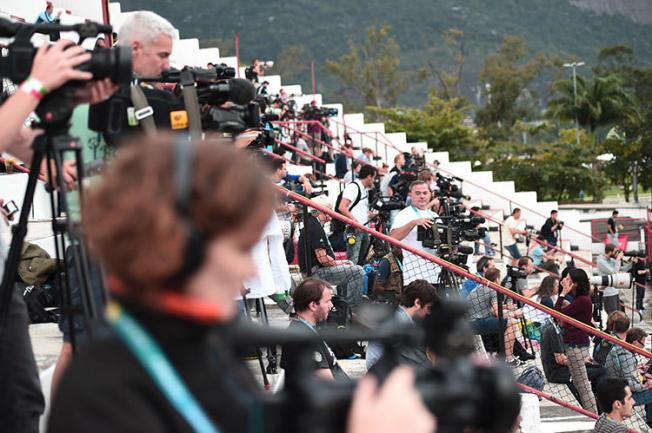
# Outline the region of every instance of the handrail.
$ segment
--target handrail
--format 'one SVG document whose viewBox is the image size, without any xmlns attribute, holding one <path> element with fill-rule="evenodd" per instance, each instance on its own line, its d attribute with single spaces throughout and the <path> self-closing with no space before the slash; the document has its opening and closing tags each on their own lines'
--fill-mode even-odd
<svg viewBox="0 0 652 433">
<path fill-rule="evenodd" d="M 463 179 L 467 183 L 479 188 L 502 199 L 515 204 L 519 207 L 546 219 L 549 217 L 524 205 L 523 205 L 496 192 L 486 187 L 463 178 L 463 177 L 449 171 L 440 167 L 436 168 L 450 175 L 455 175 Z M 580 231 L 569 226 L 564 227 L 583 236 L 588 237 L 601 243 L 603 241 L 592 235 Z M 400 150 L 388 139 L 384 133 L 378 132 L 379 135 L 383 138 L 385 143 L 400 152 Z M 365 134 L 365 132 L 357 130 L 334 119 L 334 122 L 358 133 Z M 428 164 L 432 167 L 435 165 Z"/>
<path fill-rule="evenodd" d="M 275 138 L 274 137 L 274 142 L 307 157 L 317 162 L 324 164 L 326 163 L 326 161 L 316 156 L 302 150 L 294 146 L 284 142 Z"/>
<path fill-rule="evenodd" d="M 463 277 L 477 282 L 519 302 L 529 305 L 561 321 L 589 334 L 596 336 L 640 355 L 648 359 L 652 359 L 652 353 L 621 340 L 614 336 L 606 333 L 546 306 L 541 304 L 489 280 L 471 273 L 459 266 L 433 255 L 413 247 L 346 217 L 326 207 L 320 205 L 296 193 L 280 186 L 276 185 L 277 189 L 286 196 L 304 205 L 314 208 L 359 230 L 370 234 L 375 237 L 443 267 Z"/>
</svg>

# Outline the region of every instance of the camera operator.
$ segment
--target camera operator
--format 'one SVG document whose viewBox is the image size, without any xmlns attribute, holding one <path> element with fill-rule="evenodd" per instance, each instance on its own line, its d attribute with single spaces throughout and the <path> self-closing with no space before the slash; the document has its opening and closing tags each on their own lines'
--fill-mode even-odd
<svg viewBox="0 0 652 433">
<path fill-rule="evenodd" d="M 492 256 L 496 254 L 492 247 L 492 242 L 490 237 L 488 225 L 486 221 L 479 226 L 478 225 L 478 230 L 481 237 L 480 238 L 484 246 L 486 256 Z M 481 241 L 474 241 L 474 255 L 481 255 L 480 251 Z M 474 205 L 471 209 L 473 215 L 483 216 L 480 212 L 480 207 Z"/>
<path fill-rule="evenodd" d="M 604 254 L 598 256 L 596 262 L 599 276 L 613 275 L 625 268 L 621 261 L 624 255 L 624 253 L 616 248 L 616 245 L 610 243 L 605 246 Z M 617 288 L 609 286 L 603 289 L 603 299 L 602 297 L 605 312 L 608 314 L 618 310 L 620 307 L 619 293 Z"/>
<path fill-rule="evenodd" d="M 359 179 L 347 184 L 342 194 L 342 198 L 339 205 L 338 210 L 344 216 L 364 225 L 375 216 L 369 209 L 369 189 L 372 189 L 377 172 L 376 168 L 370 165 L 365 165 L 360 168 Z M 350 261 L 356 264 L 363 264 L 365 258 L 361 255 L 366 254 L 370 241 L 368 233 L 352 227 L 347 227 L 346 231 L 347 249 L 347 256 Z"/>
<path fill-rule="evenodd" d="M 309 273 L 313 276 L 327 281 L 332 284 L 337 286 L 341 296 L 345 297 L 352 310 L 356 310 L 361 301 L 364 281 L 364 272 L 362 268 L 349 260 L 337 260 L 323 226 L 331 217 L 318 209 L 310 208 L 310 214 L 304 224 L 306 228 L 300 232 L 298 243 L 299 269 L 305 274 Z M 321 195 L 313 199 L 314 202 L 328 208 L 333 207 L 326 196 Z"/>
<path fill-rule="evenodd" d="M 327 281 L 313 278 L 307 278 L 296 287 L 292 295 L 297 317 L 292 319 L 288 328 L 305 332 L 319 334 L 317 327 L 319 323 L 326 321 L 333 306 L 332 299 L 332 288 Z M 312 356 L 315 372 L 321 378 L 333 380 L 345 380 L 349 378 L 337 362 L 336 356 L 326 342 L 322 340 L 320 347 Z M 280 366 L 284 369 L 288 368 L 286 359 L 292 352 L 292 347 L 283 347 Z"/>
<path fill-rule="evenodd" d="M 518 326 L 517 319 L 523 316 L 521 309 L 514 309 L 504 308 L 498 305 L 497 292 L 493 289 L 484 285 L 478 285 L 474 291 L 469 295 L 467 299 L 469 306 L 469 316 L 470 324 L 474 331 L 478 335 L 491 335 L 496 334 L 502 330 L 504 334 L 504 341 L 505 359 L 508 365 L 516 367 L 520 366 L 525 363 L 518 358 L 514 357 L 514 346 L 518 330 Z M 500 271 L 496 268 L 491 268 L 485 272 L 484 277 L 488 280 L 498 284 L 500 280 Z M 503 308 L 503 320 L 499 323 L 498 314 L 498 308 Z"/>
<path fill-rule="evenodd" d="M 8 308 L 8 315 L 0 329 L 0 376 L 0 423 L 3 432 L 38 432 L 39 419 L 44 407 L 44 403 L 28 330 L 29 320 L 25 304 L 19 291 L 13 291 Z M 18 90 L 0 106 L 0 151 L 9 153 L 26 162 L 31 160 L 32 153 L 31 144 L 34 139 L 42 131 L 25 128 L 24 123 L 29 114 L 34 111 L 45 94 L 53 91 L 71 80 L 87 81 L 93 77 L 90 73 L 76 70 L 76 66 L 89 60 L 91 56 L 82 47 L 73 45 L 71 41 L 61 40 L 50 46 L 44 45 L 38 49 L 34 58 L 29 78 L 19 86 Z M 95 103 L 109 95 L 111 81 L 105 80 L 89 84 L 77 92 L 77 101 Z M 66 184 L 74 184 L 76 177 L 75 164 L 65 163 L 62 175 Z M 7 253 L 7 246 L 0 240 L 0 276 L 4 271 L 4 266 Z M 45 173 L 47 165 L 43 164 L 39 169 Z"/>
<path fill-rule="evenodd" d="M 558 212 L 557 210 L 552 210 L 549 217 L 542 226 L 540 230 L 540 234 L 550 245 L 555 246 L 557 245 L 557 231 L 563 227 L 563 222 L 557 220 Z"/>
<path fill-rule="evenodd" d="M 417 241 L 417 226 L 429 229 L 434 225 L 438 216 L 427 207 L 431 200 L 431 193 L 427 184 L 422 181 L 415 181 L 410 185 L 408 195 L 412 204 L 399 212 L 396 216 L 390 232 L 390 236 L 416 249 L 435 255 L 436 250 L 424 248 L 421 242 Z M 403 272 L 404 285 L 418 279 L 423 279 L 433 284 L 437 282 L 441 268 L 439 265 L 424 259 L 408 251 L 404 251 Z"/>
<path fill-rule="evenodd" d="M 250 250 L 260 237 L 271 212 L 273 194 L 268 180 L 245 154 L 229 144 L 197 143 L 192 145 L 193 153 L 188 190 L 193 192 L 187 212 L 180 205 L 185 197 L 176 197 L 175 150 L 171 138 L 156 136 L 121 149 L 101 183 L 86 196 L 83 221 L 89 244 L 106 269 L 111 288 L 117 300 L 110 308 L 109 320 L 115 331 L 91 342 L 74 360 L 63 379 L 53 402 L 48 431 L 52 433 L 67 432 L 167 431 L 171 432 L 214 431 L 216 426 L 226 433 L 252 431 L 250 416 L 262 398 L 249 370 L 233 353 L 222 337 L 225 323 L 236 317 L 237 309 L 233 300 L 241 289 L 243 282 L 256 272 Z M 414 376 L 402 370 L 395 372 L 377 395 L 373 381 L 363 380 L 354 396 L 347 433 L 363 433 L 363 423 L 385 433 L 391 433 L 381 423 L 393 426 L 408 423 L 406 427 L 419 433 L 433 432 L 434 422 L 413 387 Z M 134 334 L 145 339 L 151 351 L 144 355 L 143 345 L 134 343 Z M 206 243 L 198 250 L 190 249 L 188 245 L 200 240 Z M 396 412 L 386 410 L 396 404 L 401 409 Z M 406 398 L 412 407 L 405 407 L 400 398 Z M 189 230 L 203 234 L 190 238 Z M 196 258 L 188 260 L 188 251 Z"/>
<path fill-rule="evenodd" d="M 509 253 L 512 258 L 512 266 L 516 266 L 518 260 L 521 256 L 518 246 L 516 235 L 522 235 L 526 236 L 528 234 L 526 230 L 519 228 L 523 222 L 520 220 L 521 214 L 521 208 L 515 208 L 512 212 L 511 216 L 506 219 L 502 225 L 503 246 Z"/>
<path fill-rule="evenodd" d="M 647 281 L 650 271 L 645 257 L 638 257 L 636 256 L 632 258 L 632 271 L 634 278 L 636 293 L 636 309 L 643 312 L 645 309 L 644 302 L 645 292 L 647 288 Z"/>
<path fill-rule="evenodd" d="M 380 189 L 382 194 L 389 197 L 393 196 L 399 191 L 396 191 L 396 185 L 398 181 L 399 176 L 402 172 L 403 168 L 405 165 L 405 157 L 401 152 L 394 157 L 394 166 L 384 177 L 380 185 Z"/>
<path fill-rule="evenodd" d="M 528 256 L 524 256 L 518 259 L 517 264 L 518 270 L 521 271 L 524 276 L 516 279 L 516 284 L 515 291 L 520 294 L 522 294 L 524 290 L 528 288 L 528 284 L 527 279 L 532 273 L 534 269 L 534 266 L 532 258 Z M 503 286 L 507 288 L 512 288 L 512 281 L 508 273 L 503 281 Z"/>
<path fill-rule="evenodd" d="M 391 319 L 381 324 L 381 328 L 392 329 L 407 323 L 416 327 L 415 320 L 420 320 L 430 313 L 433 304 L 438 298 L 436 290 L 433 285 L 424 280 L 415 280 L 406 286 L 400 297 L 400 301 L 399 305 Z M 426 366 L 429 362 L 426 353 L 425 347 L 419 347 L 412 346 L 408 347 L 399 347 L 398 351 L 399 363 L 414 366 Z M 384 351 L 382 345 L 374 341 L 370 341 L 367 348 L 366 359 L 366 363 L 367 369 L 371 368 L 383 355 Z"/>
<path fill-rule="evenodd" d="M 558 263 L 555 250 L 551 248 L 546 252 L 541 243 L 546 241 L 541 233 L 539 236 L 530 238 L 530 246 L 527 254 L 532 258 L 533 263 L 535 267 L 539 267 L 543 269 L 551 272 L 559 276 L 559 263 Z"/>
<path fill-rule="evenodd" d="M 480 277 L 484 277 L 484 275 L 487 270 L 495 267 L 495 260 L 490 256 L 482 256 L 476 263 L 476 275 Z M 462 297 L 467 298 L 476 288 L 480 283 L 472 279 L 467 278 L 464 281 L 460 289 L 460 293 Z"/>
<path fill-rule="evenodd" d="M 123 22 L 120 28 L 118 45 L 132 48 L 132 67 L 134 75 L 147 76 L 157 76 L 169 67 L 169 57 L 172 51 L 174 33 L 174 29 L 168 21 L 153 12 L 145 11 L 137 11 L 129 15 Z M 84 161 L 89 162 L 99 159 L 108 154 L 106 143 L 98 133 L 89 129 L 92 117 L 96 118 L 102 125 L 106 125 L 107 115 L 108 98 L 103 98 L 103 102 L 95 105 L 80 105 L 74 111 L 71 120 L 70 134 L 80 138 L 80 143 L 84 151 Z M 84 322 L 80 316 L 74 317 L 62 315 L 59 322 L 59 327 L 63 334 L 64 341 L 58 358 L 53 377 L 52 393 L 54 393 L 60 379 L 72 356 L 72 349 L 69 320 L 73 320 L 76 340 L 83 342 L 87 335 Z M 79 308 L 82 304 L 81 294 L 77 287 L 73 287 L 70 304 Z M 102 288 L 92 283 L 91 288 L 95 299 L 100 303 L 103 299 Z M 71 263 L 75 258 L 72 250 L 69 255 Z M 117 88 L 113 85 L 109 91 L 113 93 Z M 102 155 L 98 155 L 98 150 L 102 150 Z M 170 93 L 165 91 L 157 91 L 165 93 Z M 72 200 L 76 199 L 73 195 Z"/>
<path fill-rule="evenodd" d="M 293 182 L 301 184 L 303 188 L 303 192 L 308 195 L 312 194 L 313 190 L 312 185 L 307 177 L 303 175 L 292 175 L 288 174 L 285 160 L 278 158 L 274 158 L 270 161 L 272 168 L 272 179 L 275 184 L 283 186 L 288 182 Z"/>
</svg>

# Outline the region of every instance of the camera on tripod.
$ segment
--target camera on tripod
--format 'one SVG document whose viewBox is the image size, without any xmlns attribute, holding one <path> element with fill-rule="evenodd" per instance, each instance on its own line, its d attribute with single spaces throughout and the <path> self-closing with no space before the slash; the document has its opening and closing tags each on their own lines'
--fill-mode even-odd
<svg viewBox="0 0 652 433">
<path fill-rule="evenodd" d="M 452 177 L 448 177 L 443 175 L 439 173 L 436 173 L 436 182 L 438 190 L 438 196 L 442 198 L 450 198 L 459 200 L 462 199 L 470 199 L 469 197 L 464 195 L 460 186 L 454 182 L 462 182 L 462 178 Z"/>
<path fill-rule="evenodd" d="M 339 112 L 337 108 L 329 107 L 318 107 L 314 105 L 305 104 L 302 109 L 301 118 L 305 120 L 321 120 L 322 118 L 335 117 L 337 116 Z"/>
<path fill-rule="evenodd" d="M 14 38 L 7 48 L 6 53 L 0 57 L 0 77 L 7 78 L 16 83 L 21 82 L 28 78 L 37 49 L 30 40 L 35 33 L 67 32 L 74 32 L 78 34 L 80 43 L 89 38 L 94 38 L 103 33 L 111 33 L 113 27 L 92 22 L 87 22 L 71 25 L 49 24 L 42 24 L 38 25 L 14 22 L 4 19 L 0 19 L 0 37 Z M 129 83 L 132 77 L 131 49 L 123 47 L 107 48 L 98 47 L 90 51 L 91 59 L 79 65 L 76 69 L 92 73 L 94 81 L 109 78 L 115 84 Z M 86 82 L 70 81 L 44 97 L 36 111 L 42 122 L 54 125 L 64 125 L 70 117 L 75 104 L 74 99 L 74 93 Z"/>
<path fill-rule="evenodd" d="M 507 265 L 507 277 L 510 279 L 526 279 L 528 276 L 528 274 L 517 267 L 509 265 Z"/>
</svg>

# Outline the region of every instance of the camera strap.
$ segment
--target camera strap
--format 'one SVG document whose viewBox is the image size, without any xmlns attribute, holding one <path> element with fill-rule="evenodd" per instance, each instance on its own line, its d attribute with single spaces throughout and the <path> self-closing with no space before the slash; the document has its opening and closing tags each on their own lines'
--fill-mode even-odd
<svg viewBox="0 0 652 433">
<path fill-rule="evenodd" d="M 131 83 L 130 88 L 130 97 L 136 111 L 137 119 L 143 130 L 148 136 L 154 135 L 156 131 L 156 127 L 153 116 L 153 110 L 146 97 L 140 85 Z"/>
<path fill-rule="evenodd" d="M 171 404 L 192 428 L 195 433 L 220 433 L 187 387 L 158 344 L 135 319 L 126 312 L 116 303 L 110 303 L 107 310 L 107 318 L 118 336 L 137 359 Z"/>
</svg>

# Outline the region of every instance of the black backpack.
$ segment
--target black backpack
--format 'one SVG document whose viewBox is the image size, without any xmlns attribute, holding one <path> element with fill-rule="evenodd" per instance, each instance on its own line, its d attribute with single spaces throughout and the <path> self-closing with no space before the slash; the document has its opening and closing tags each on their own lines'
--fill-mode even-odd
<svg viewBox="0 0 652 433">
<path fill-rule="evenodd" d="M 343 233 L 346 228 L 346 224 L 339 220 L 334 218 L 331 222 L 331 233 Z M 360 201 L 362 196 L 362 192 L 357 182 L 350 182 L 357 186 L 358 190 L 358 194 L 355 201 L 349 206 L 349 211 L 355 207 Z M 340 214 L 339 207 L 343 197 L 344 190 L 342 190 L 337 197 L 335 204 L 335 211 Z"/>
<path fill-rule="evenodd" d="M 595 362 L 601 365 L 605 365 L 607 357 L 614 345 L 613 343 L 601 337 L 595 336 L 593 340 L 594 344 L 594 349 L 592 357 Z"/>
</svg>

